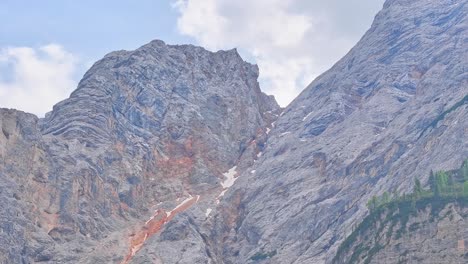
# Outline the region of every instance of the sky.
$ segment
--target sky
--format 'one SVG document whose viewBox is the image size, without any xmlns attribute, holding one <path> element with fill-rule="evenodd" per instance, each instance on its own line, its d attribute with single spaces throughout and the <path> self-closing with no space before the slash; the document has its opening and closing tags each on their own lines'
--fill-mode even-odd
<svg viewBox="0 0 468 264">
<path fill-rule="evenodd" d="M 133 50 L 155 39 L 160 39 L 169 44 L 190 44 L 199 45 L 211 51 L 236 48 L 244 59 L 260 67 L 260 86 L 267 94 L 273 94 L 282 106 L 286 106 L 316 77 L 328 69 L 351 49 L 370 26 L 375 15 L 382 7 L 384 0 L 184 0 L 76 0 L 0 0 L 0 107 L 13 108 L 33 113 L 41 117 L 55 104 L 69 96 L 87 69 L 106 54 L 115 50 Z"/>
</svg>

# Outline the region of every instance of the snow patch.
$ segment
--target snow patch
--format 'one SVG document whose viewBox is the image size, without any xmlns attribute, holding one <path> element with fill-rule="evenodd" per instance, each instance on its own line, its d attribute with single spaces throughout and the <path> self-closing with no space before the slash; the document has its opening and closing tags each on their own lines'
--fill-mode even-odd
<svg viewBox="0 0 468 264">
<path fill-rule="evenodd" d="M 208 217 L 212 211 L 211 207 L 210 209 L 209 207 L 206 211 L 205 216 Z"/>
<path fill-rule="evenodd" d="M 150 221 L 154 219 L 155 215 L 151 216 L 145 223 L 146 226 Z M 156 215 L 156 210 L 155 213 Z"/>
<path fill-rule="evenodd" d="M 218 205 L 219 203 L 219 198 L 223 196 L 229 188 L 230 187 L 232 186 L 237 179 L 235 176 L 237 175 L 237 170 L 236 172 L 237 166 L 234 166 L 225 173 L 223 174 L 225 178 L 225 179 L 221 184 L 223 188 L 223 191 L 219 194 L 217 202 Z"/>
<path fill-rule="evenodd" d="M 223 188 L 228 188 L 232 186 L 237 178 L 234 177 L 237 175 L 237 170 L 236 172 L 237 166 L 234 166 L 225 173 L 223 174 L 226 178 L 221 184 Z"/>
<path fill-rule="evenodd" d="M 302 120 L 302 121 L 306 121 L 309 116 L 312 115 L 313 112 L 311 112 L 307 114 Z"/>
<path fill-rule="evenodd" d="M 224 195 L 228 189 L 227 187 L 226 189 L 225 189 L 219 194 L 218 198 L 223 197 L 221 196 L 225 196 Z"/>
<path fill-rule="evenodd" d="M 285 132 L 281 134 L 280 135 L 281 138 L 282 136 L 292 133 L 289 131 L 287 132 Z"/>
<path fill-rule="evenodd" d="M 193 199 L 193 196 L 191 195 L 183 201 L 178 205 L 171 211 L 168 213 L 171 213 L 179 208 L 185 204 Z M 197 200 L 198 202 L 199 195 L 197 195 Z"/>
<path fill-rule="evenodd" d="M 256 171 L 257 170 L 253 170 L 252 169 L 251 174 L 254 174 Z"/>
</svg>

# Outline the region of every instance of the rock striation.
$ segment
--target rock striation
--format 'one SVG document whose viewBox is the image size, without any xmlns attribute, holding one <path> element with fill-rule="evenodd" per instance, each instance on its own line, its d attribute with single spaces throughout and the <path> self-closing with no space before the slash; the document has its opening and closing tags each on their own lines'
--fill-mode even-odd
<svg viewBox="0 0 468 264">
<path fill-rule="evenodd" d="M 253 164 L 255 155 L 263 149 L 267 129 L 276 118 L 280 109 L 273 98 L 261 92 L 257 81 L 259 68 L 243 61 L 236 50 L 213 52 L 192 45 L 172 46 L 159 41 L 152 42 L 134 51 L 119 51 L 110 53 L 91 67 L 69 98 L 59 103 L 42 119 L 14 110 L 0 109 L 0 122 L 2 129 L 0 136 L 0 194 L 3 198 L 0 240 L 4 246 L 0 255 L 0 263 L 27 263 L 42 261 L 57 263 L 115 263 L 129 261 L 148 237 L 159 230 L 154 223 L 161 220 L 161 216 L 165 215 L 163 222 L 167 222 L 190 205 L 178 206 L 189 197 L 198 197 L 189 204 L 197 203 L 199 208 L 207 209 L 223 190 L 224 173 L 236 165 L 240 170 Z"/>
</svg>

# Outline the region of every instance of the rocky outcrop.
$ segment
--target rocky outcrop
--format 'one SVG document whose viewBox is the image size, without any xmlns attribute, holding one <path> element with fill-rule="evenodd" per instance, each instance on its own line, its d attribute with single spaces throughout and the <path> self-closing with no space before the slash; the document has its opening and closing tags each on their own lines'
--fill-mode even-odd
<svg viewBox="0 0 468 264">
<path fill-rule="evenodd" d="M 201 259 L 197 263 L 209 262 L 220 263 L 331 263 L 338 246 L 351 231 L 354 224 L 360 222 L 367 213 L 366 203 L 372 195 L 378 195 L 386 191 L 403 193 L 412 189 L 414 176 L 429 175 L 430 170 L 455 169 L 468 155 L 468 142 L 466 138 L 468 112 L 466 101 L 467 90 L 468 44 L 466 40 L 468 25 L 468 6 L 465 0 L 428 1 L 388 0 L 376 18 L 371 28 L 351 51 L 331 69 L 313 82 L 286 108 L 271 131 L 263 154 L 251 168 L 241 174 L 207 224 L 201 225 L 188 214 L 166 227 L 159 237 L 154 237 L 155 247 L 166 248 L 170 245 L 177 245 L 181 248 L 188 244 L 197 249 L 187 254 L 172 252 L 177 260 Z M 184 230 L 186 236 L 168 241 L 161 235 L 165 233 L 175 234 L 178 230 Z M 148 249 L 147 254 L 162 255 L 160 251 Z"/>
<path fill-rule="evenodd" d="M 118 51 L 109 54 L 92 66 L 69 98 L 59 103 L 42 119 L 13 110 L 0 110 L 1 131 L 0 138 L 0 193 L 6 202 L 2 204 L 1 238 L 4 253 L 0 261 L 11 263 L 29 263 L 35 261 L 49 261 L 55 263 L 115 263 L 129 261 L 150 235 L 156 233 L 176 215 L 196 203 L 202 215 L 223 190 L 224 173 L 238 164 L 238 172 L 254 163 L 255 154 L 263 148 L 267 129 L 276 118 L 280 109 L 273 98 L 262 93 L 257 83 L 258 67 L 242 61 L 236 50 L 212 52 L 191 45 L 171 46 L 159 41 L 154 41 L 134 51 Z M 189 204 L 178 205 L 190 197 L 198 197 Z"/>
</svg>

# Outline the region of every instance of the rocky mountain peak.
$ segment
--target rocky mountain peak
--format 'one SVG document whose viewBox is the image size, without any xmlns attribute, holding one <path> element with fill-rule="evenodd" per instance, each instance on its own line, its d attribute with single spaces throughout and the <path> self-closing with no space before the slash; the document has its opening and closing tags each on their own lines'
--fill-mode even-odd
<svg viewBox="0 0 468 264">
<path fill-rule="evenodd" d="M 272 97 L 261 92 L 258 83 L 258 67 L 243 61 L 236 50 L 212 52 L 192 45 L 167 45 L 161 41 L 156 40 L 133 51 L 118 51 L 110 53 L 91 67 L 69 98 L 57 104 L 46 117 L 28 126 L 15 127 L 14 132 L 25 136 L 18 137 L 13 148 L 3 147 L 0 173 L 7 175 L 21 188 L 35 195 L 22 197 L 23 201 L 41 200 L 32 209 L 26 201 L 23 209 L 29 212 L 25 219 L 37 219 L 38 226 L 17 230 L 22 235 L 33 235 L 49 242 L 23 257 L 27 259 L 43 258 L 38 252 L 47 251 L 46 258 L 52 254 L 54 261 L 72 261 L 84 258 L 79 254 L 69 254 L 71 247 L 79 251 L 83 240 L 111 245 L 118 253 L 113 256 L 129 261 L 146 239 L 161 228 L 162 223 L 168 222 L 178 213 L 196 204 L 204 210 L 218 199 L 220 194 L 227 186 L 225 173 L 234 166 L 239 172 L 253 164 L 257 154 L 264 146 L 267 130 L 276 119 L 281 109 Z M 8 159 L 9 154 L 17 156 L 19 161 L 33 164 L 29 173 L 20 169 L 10 169 L 14 161 Z M 0 120 L 15 124 L 29 123 L 19 114 L 12 119 L 10 112 L 2 112 Z M 98 250 L 91 255 L 83 257 L 88 261 L 95 256 L 107 263 L 108 253 Z M 24 240 L 15 244 L 17 248 L 30 248 L 36 240 Z M 9 124 L 4 132 L 9 136 L 14 133 Z"/>
</svg>

